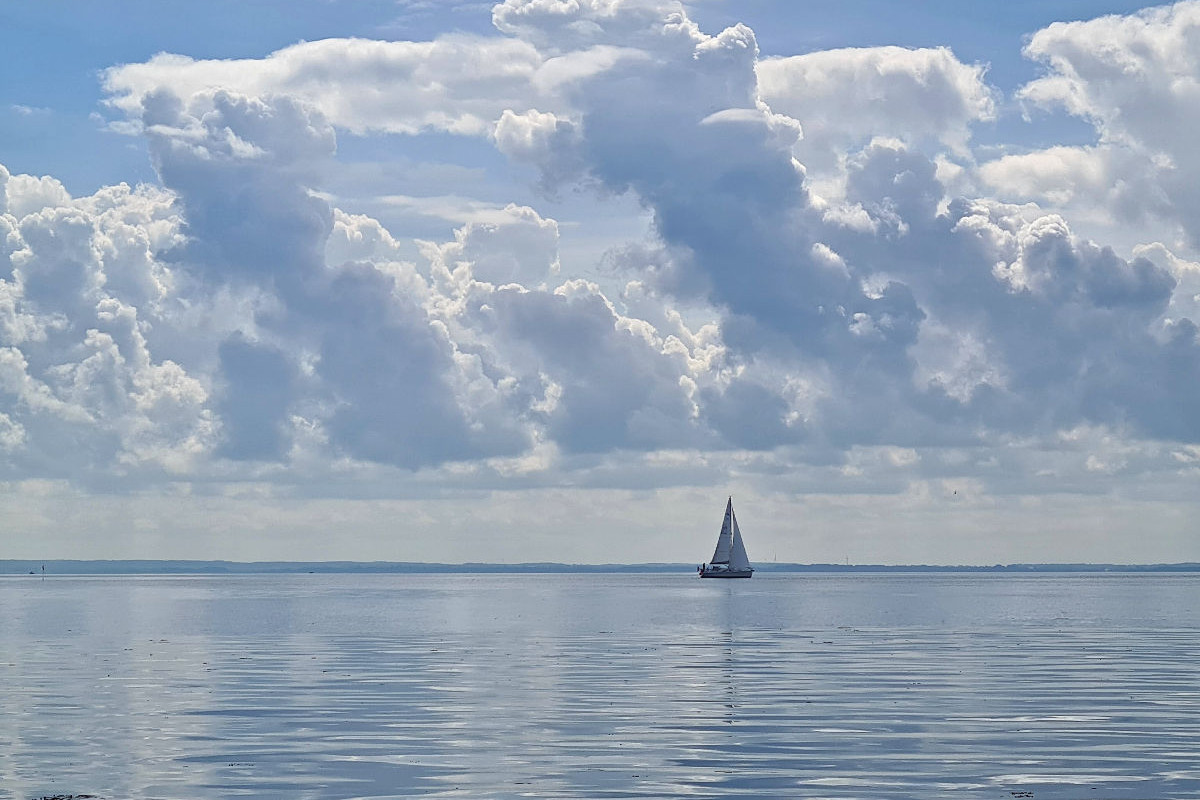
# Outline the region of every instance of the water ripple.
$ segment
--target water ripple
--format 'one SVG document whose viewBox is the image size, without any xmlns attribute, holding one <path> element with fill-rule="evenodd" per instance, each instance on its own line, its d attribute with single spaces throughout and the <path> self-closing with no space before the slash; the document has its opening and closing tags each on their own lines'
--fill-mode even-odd
<svg viewBox="0 0 1200 800">
<path fill-rule="evenodd" d="M 1200 638 L 1193 613 L 1200 590 L 1195 581 L 1139 585 L 1159 592 L 1154 619 L 1131 618 L 1092 584 L 1074 583 L 1069 591 L 1093 591 L 1094 608 L 1063 620 L 1060 584 L 1023 585 L 1021 615 L 973 609 L 944 620 L 892 620 L 878 609 L 842 620 L 819 602 L 817 615 L 796 613 L 797 594 L 845 596 L 846 583 L 769 579 L 743 589 L 702 589 L 669 576 L 590 576 L 582 587 L 575 578 L 546 579 L 534 592 L 553 609 L 538 611 L 520 581 L 453 576 L 426 584 L 391 575 L 363 586 L 333 577 L 310 583 L 280 579 L 248 587 L 239 580 L 59 583 L 54 613 L 1 580 L 3 649 L 0 658 L 0 798 L 86 793 L 105 798 L 297 797 L 302 798 L 914 797 L 1167 798 L 1200 794 Z M 932 600 L 939 614 L 976 594 L 1012 590 L 1000 583 L 905 583 L 911 601 Z M 409 626 L 395 623 L 396 598 L 426 610 L 443 600 L 455 606 Z M 88 610 L 138 607 L 149 600 L 176 611 L 137 620 Z M 854 589 L 879 595 L 895 585 L 858 580 Z M 622 609 L 599 613 L 594 602 Z M 252 618 L 267 607 L 271 621 Z"/>
</svg>

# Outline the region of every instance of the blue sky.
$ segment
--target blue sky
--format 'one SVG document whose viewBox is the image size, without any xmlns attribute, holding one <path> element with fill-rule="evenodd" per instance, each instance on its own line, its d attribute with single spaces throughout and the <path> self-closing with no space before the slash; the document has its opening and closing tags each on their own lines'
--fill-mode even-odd
<svg viewBox="0 0 1200 800">
<path fill-rule="evenodd" d="M 503 3 L 14 3 L 0 11 L 0 438 L 5 557 L 638 561 L 699 561 L 717 530 L 725 495 L 735 495 L 752 559 L 901 563 L 1200 560 L 1196 484 L 1200 474 L 1200 225 L 1193 131 L 1200 83 L 1200 3 L 1155 7 L 1095 2 L 948 4 L 507 0 Z"/>
</svg>

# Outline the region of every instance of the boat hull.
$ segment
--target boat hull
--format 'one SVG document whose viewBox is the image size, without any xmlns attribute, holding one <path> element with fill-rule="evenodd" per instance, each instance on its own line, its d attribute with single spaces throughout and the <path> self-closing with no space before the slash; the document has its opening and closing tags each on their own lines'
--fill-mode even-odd
<svg viewBox="0 0 1200 800">
<path fill-rule="evenodd" d="M 727 579 L 738 578 L 751 578 L 754 570 L 750 570 L 721 570 L 719 571 L 707 570 L 700 572 L 700 577 L 705 578 L 723 578 Z"/>
</svg>

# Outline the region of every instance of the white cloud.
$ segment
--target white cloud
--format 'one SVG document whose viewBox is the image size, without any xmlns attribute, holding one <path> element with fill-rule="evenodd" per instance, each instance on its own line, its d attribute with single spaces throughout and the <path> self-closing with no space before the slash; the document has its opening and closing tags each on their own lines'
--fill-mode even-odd
<svg viewBox="0 0 1200 800">
<path fill-rule="evenodd" d="M 370 261 L 380 263 L 400 261 L 401 245 L 379 222 L 365 215 L 356 215 L 333 209 L 333 226 L 325 247 L 325 262 L 331 265 L 339 265 L 349 261 Z"/>
<path fill-rule="evenodd" d="M 27 117 L 41 115 L 48 115 L 52 113 L 51 109 L 43 107 L 37 107 L 21 104 L 14 104 L 9 106 L 13 111 L 22 116 Z"/>
<path fill-rule="evenodd" d="M 1191 133 L 1200 125 L 1200 54 L 1194 44 L 1200 25 L 1200 2 L 1182 2 L 1125 16 L 1113 15 L 1078 22 L 1056 23 L 1032 35 L 1025 49 L 1026 56 L 1045 64 L 1046 74 L 1023 87 L 1017 96 L 1032 109 L 1062 110 L 1088 121 L 1096 129 L 1096 146 L 1051 147 L 1034 153 L 1009 156 L 985 166 L 983 174 L 990 185 L 1010 198 L 1023 197 L 1049 202 L 1088 215 L 1108 226 L 1119 224 L 1150 227 L 1149 236 L 1175 237 L 1175 230 L 1183 230 L 1192 249 L 1200 240 L 1199 191 L 1200 162 Z"/>
<path fill-rule="evenodd" d="M 579 125 L 567 119 L 560 119 L 555 114 L 533 110 L 520 114 L 506 109 L 495 126 L 493 136 L 498 150 L 513 160 L 536 164 L 541 172 L 544 184 L 551 187 L 559 186 L 581 178 L 584 173 L 584 166 L 577 150 Z"/>
<path fill-rule="evenodd" d="M 134 192 L 125 187 L 108 188 L 89 198 L 73 200 L 52 181 L 13 176 L 7 186 L 10 208 L 24 212 L 17 226 L 9 222 L 12 274 L 0 283 L 0 307 L 4 312 L 0 333 L 4 365 L 0 393 L 6 407 L 5 439 L 10 456 L 9 468 L 35 469 L 35 474 L 74 476 L 85 482 L 102 481 L 137 469 L 191 471 L 197 466 L 195 459 L 211 449 L 216 422 L 205 408 L 206 394 L 202 384 L 171 360 L 155 360 L 145 334 L 149 323 L 165 323 L 162 302 L 170 284 L 169 271 L 158 259 L 152 241 L 166 244 L 179 240 L 167 230 L 180 224 L 167 194 L 150 188 Z"/>
<path fill-rule="evenodd" d="M 699 33 L 677 0 L 506 0 L 493 7 L 493 23 L 499 31 L 533 41 L 540 46 L 555 50 L 582 50 L 595 45 L 612 44 L 635 47 L 655 44 L 665 37 L 683 41 L 688 49 Z"/>
<path fill-rule="evenodd" d="M 1109 163 L 1112 156 L 1120 155 L 1110 149 L 1100 153 L 1097 148 L 1060 146 L 1026 154 L 1004 156 L 981 166 L 980 173 L 989 185 L 1018 197 L 1028 197 L 1057 206 L 1065 206 L 1081 196 L 1091 199 L 1119 188 L 1111 179 L 1114 169 Z"/>
<path fill-rule="evenodd" d="M 1104 141 L 1146 147 L 1159 152 L 1175 152 L 1191 141 L 1189 133 L 1200 120 L 1200 89 L 1195 80 L 1200 68 L 1200 54 L 1195 50 L 1194 37 L 1200 26 L 1200 2 L 1184 2 L 1148 9 L 1129 16 L 1111 15 L 1080 22 L 1056 23 L 1034 34 L 1025 48 L 1026 55 L 1047 64 L 1049 73 L 1025 86 L 1019 95 L 1027 101 L 1040 106 L 1062 106 L 1072 114 L 1094 120 Z"/>
<path fill-rule="evenodd" d="M 25 428 L 18 423 L 14 421 L 6 414 L 0 412 L 0 450 L 11 451 L 15 450 L 24 444 L 26 437 Z"/>
<path fill-rule="evenodd" d="M 855 150 L 876 137 L 892 137 L 912 144 L 937 143 L 961 156 L 966 155 L 971 124 L 996 116 L 994 92 L 985 81 L 985 67 L 961 63 L 949 48 L 908 49 L 899 47 L 874 47 L 819 51 L 803 55 L 761 59 L 756 68 L 760 93 L 773 110 L 799 120 L 805 136 L 796 149 L 798 157 L 810 168 L 829 172 L 848 151 Z"/>
<path fill-rule="evenodd" d="M 6 193 L 7 200 L 5 211 L 18 219 L 23 218 L 33 212 L 48 208 L 64 207 L 70 204 L 71 198 L 62 183 L 49 176 L 38 177 L 17 174 L 19 175 L 5 175 Z"/>
<path fill-rule="evenodd" d="M 353 132 L 384 131 L 412 134 L 429 129 L 474 135 L 486 134 L 505 108 L 526 109 L 534 95 L 530 83 L 543 59 L 533 47 L 517 38 L 445 36 L 431 42 L 391 42 L 357 39 L 331 39 L 292 45 L 261 59 L 223 60 L 195 60 L 185 56 L 161 54 L 144 63 L 124 65 L 107 70 L 103 80 L 112 104 L 133 119 L 140 119 L 153 102 L 156 92 L 167 86 L 178 97 L 189 97 L 218 89 L 249 96 L 288 95 L 319 109 L 332 124 Z"/>
</svg>

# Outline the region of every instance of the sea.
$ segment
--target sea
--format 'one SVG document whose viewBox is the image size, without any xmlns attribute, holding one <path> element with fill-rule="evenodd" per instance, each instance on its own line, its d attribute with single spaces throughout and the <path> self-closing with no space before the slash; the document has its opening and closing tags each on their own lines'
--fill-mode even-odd
<svg viewBox="0 0 1200 800">
<path fill-rule="evenodd" d="M 0 798 L 477 798 L 1194 798 L 1200 796 L 1200 574 L 761 573 L 750 580 L 704 580 L 683 572 L 559 574 L 327 574 L 1 577 L 0 582 Z"/>
</svg>

